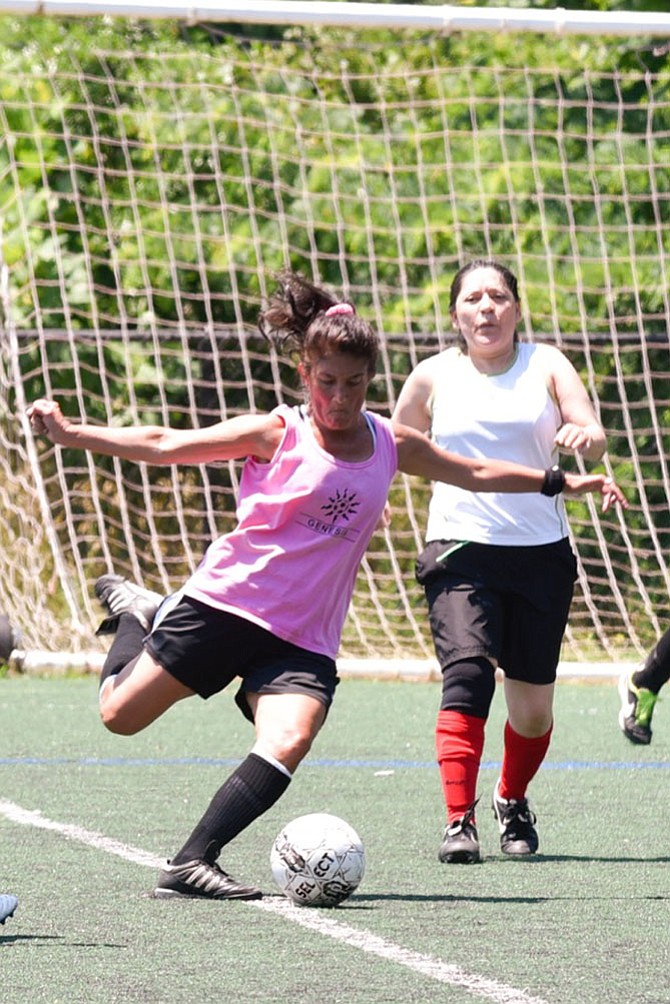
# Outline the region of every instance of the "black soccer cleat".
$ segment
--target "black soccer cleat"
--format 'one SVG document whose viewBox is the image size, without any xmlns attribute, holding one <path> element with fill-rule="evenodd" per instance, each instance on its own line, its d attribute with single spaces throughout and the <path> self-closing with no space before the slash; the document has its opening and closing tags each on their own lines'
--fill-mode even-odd
<svg viewBox="0 0 670 1004">
<path fill-rule="evenodd" d="M 514 856 L 527 856 L 533 854 L 538 850 L 539 840 L 535 827 L 536 817 L 529 807 L 527 799 L 503 799 L 499 794 L 499 780 L 494 789 L 492 804 L 492 809 L 498 823 L 500 833 L 501 849 L 504 853 Z"/>
<path fill-rule="evenodd" d="M 645 745 L 650 744 L 652 737 L 651 721 L 658 696 L 646 688 L 638 687 L 633 683 L 632 676 L 625 672 L 620 676 L 618 686 L 621 705 L 619 713 L 619 726 L 626 737 L 634 744 Z"/>
<path fill-rule="evenodd" d="M 477 830 L 473 821 L 475 809 L 477 803 L 475 800 L 462 817 L 449 823 L 445 829 L 443 840 L 438 853 L 438 859 L 443 863 L 458 863 L 467 864 L 481 862 L 481 856 Z"/>
<path fill-rule="evenodd" d="M 119 575 L 109 574 L 99 577 L 95 584 L 95 594 L 110 615 L 102 623 L 96 632 L 97 635 L 114 633 L 117 629 L 120 616 L 126 613 L 132 614 L 140 623 L 147 633 L 150 631 L 153 620 L 163 597 L 159 594 L 137 585 Z"/>
<path fill-rule="evenodd" d="M 224 871 L 215 863 L 209 863 L 203 860 L 193 860 L 183 864 L 173 865 L 169 863 L 160 873 L 158 883 L 154 893 L 154 898 L 193 898 L 255 900 L 263 897 L 260 889 L 239 883 Z"/>
</svg>

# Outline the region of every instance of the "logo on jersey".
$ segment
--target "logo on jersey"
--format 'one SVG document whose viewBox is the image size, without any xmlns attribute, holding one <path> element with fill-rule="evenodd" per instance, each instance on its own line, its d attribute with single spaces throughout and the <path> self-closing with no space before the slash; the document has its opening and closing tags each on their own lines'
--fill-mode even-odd
<svg viewBox="0 0 670 1004">
<path fill-rule="evenodd" d="M 336 491 L 335 495 L 330 497 L 329 502 L 321 507 L 322 510 L 326 516 L 331 518 L 332 523 L 335 524 L 339 518 L 348 522 L 350 517 L 355 514 L 360 504 L 356 497 L 356 492 L 349 493 L 346 489 L 342 492 Z"/>
<path fill-rule="evenodd" d="M 360 505 L 356 492 L 347 489 L 343 491 L 337 490 L 321 508 L 323 518 L 301 513 L 299 521 L 302 525 L 320 534 L 354 540 L 359 535 L 359 531 L 346 526 L 351 517 L 355 516 Z"/>
</svg>

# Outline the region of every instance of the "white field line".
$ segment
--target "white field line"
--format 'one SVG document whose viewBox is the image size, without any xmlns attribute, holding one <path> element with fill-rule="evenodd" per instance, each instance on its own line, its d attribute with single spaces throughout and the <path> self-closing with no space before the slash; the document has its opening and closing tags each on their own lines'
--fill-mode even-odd
<svg viewBox="0 0 670 1004">
<path fill-rule="evenodd" d="M 165 863 L 165 858 L 159 858 L 144 851 L 76 825 L 61 823 L 45 817 L 37 810 L 28 810 L 8 801 L 0 800 L 0 813 L 12 822 L 37 828 L 54 831 L 67 838 L 120 857 L 128 861 L 154 868 L 161 868 Z"/>
<path fill-rule="evenodd" d="M 296 906 L 282 897 L 253 902 L 257 908 L 284 916 L 303 927 L 407 968 L 445 984 L 462 988 L 481 998 L 494 1004 L 548 1004 L 542 999 L 507 985 L 465 971 L 459 967 L 424 954 L 407 949 L 392 942 L 324 915 L 323 911 L 313 911 L 308 908 Z"/>
<path fill-rule="evenodd" d="M 328 916 L 324 912 L 296 906 L 281 896 L 255 901 L 249 901 L 247 905 L 282 917 L 307 929 L 428 977 L 438 982 L 463 989 L 492 1004 L 548 1004 L 545 1000 L 523 991 L 477 975 L 428 955 L 410 950 L 392 942 Z M 119 857 L 130 862 L 157 869 L 163 866 L 165 859 L 79 826 L 55 821 L 43 816 L 39 810 L 27 810 L 12 802 L 0 800 L 0 814 L 14 823 L 55 832 L 67 838 Z"/>
</svg>

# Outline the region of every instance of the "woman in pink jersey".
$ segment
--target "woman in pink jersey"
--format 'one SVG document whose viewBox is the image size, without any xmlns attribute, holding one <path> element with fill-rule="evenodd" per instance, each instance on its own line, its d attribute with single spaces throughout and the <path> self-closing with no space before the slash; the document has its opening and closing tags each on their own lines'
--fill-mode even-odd
<svg viewBox="0 0 670 1004">
<path fill-rule="evenodd" d="M 553 695 L 558 661 L 576 576 L 576 562 L 568 538 L 568 525 L 562 498 L 549 484 L 544 493 L 520 495 L 463 492 L 457 485 L 435 484 L 430 504 L 425 549 L 417 562 L 417 576 L 425 589 L 435 647 L 443 675 L 442 697 L 436 725 L 436 751 L 448 819 L 438 857 L 444 863 L 473 863 L 481 860 L 475 813 L 479 769 L 498 664 L 505 671 L 504 690 L 507 708 L 501 775 L 493 791 L 492 806 L 499 827 L 502 852 L 519 857 L 535 853 L 539 845 L 534 816 L 528 805 L 525 791 L 547 753 L 553 724 Z M 516 278 L 497 262 L 476 260 L 460 269 L 451 286 L 451 315 L 459 344 L 421 362 L 408 378 L 400 394 L 394 417 L 427 435 L 444 448 L 469 457 L 503 457 L 550 470 L 557 462 L 559 450 L 578 453 L 588 460 L 599 460 L 605 451 L 605 436 L 578 373 L 555 346 L 520 342 L 517 335 L 520 310 Z"/>
<path fill-rule="evenodd" d="M 153 464 L 196 464 L 246 457 L 239 493 L 236 529 L 211 544 L 200 566 L 179 591 L 156 610 L 161 598 L 115 575 L 102 576 L 95 590 L 110 615 L 104 626 L 116 632 L 101 678 L 100 706 L 103 723 L 113 732 L 132 735 L 147 726 L 177 701 L 196 694 L 206 698 L 222 690 L 237 676 L 242 681 L 235 700 L 255 727 L 255 742 L 249 754 L 219 789 L 187 841 L 159 874 L 157 897 L 260 898 L 262 891 L 234 880 L 217 863 L 222 848 L 278 800 L 323 724 L 338 681 L 335 660 L 358 566 L 383 509 L 396 470 L 451 482 L 463 488 L 538 493 L 551 477 L 545 471 L 499 461 L 471 460 L 448 454 L 417 432 L 365 411 L 366 390 L 376 368 L 378 337 L 352 307 L 297 275 L 286 273 L 260 321 L 263 334 L 297 351 L 307 401 L 303 407 L 280 406 L 269 414 L 238 417 L 202 429 L 177 430 L 161 427 L 101 427 L 69 422 L 54 401 L 37 400 L 28 411 L 34 429 L 58 444 Z M 602 476 L 566 475 L 555 486 L 576 493 L 600 491 L 604 507 L 624 500 L 617 486 Z"/>
</svg>

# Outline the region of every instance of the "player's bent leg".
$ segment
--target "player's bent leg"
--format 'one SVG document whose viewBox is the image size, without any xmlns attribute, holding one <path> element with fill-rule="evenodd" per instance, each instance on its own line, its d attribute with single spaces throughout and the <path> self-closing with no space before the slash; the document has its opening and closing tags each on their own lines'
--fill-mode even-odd
<svg viewBox="0 0 670 1004">
<path fill-rule="evenodd" d="M 205 812 L 182 847 L 161 871 L 154 894 L 156 898 L 258 899 L 262 897 L 262 890 L 236 880 L 221 868 L 217 860 L 223 848 L 268 809 L 283 795 L 290 783 L 292 776 L 284 769 L 251 752 L 228 778 L 215 794 Z"/>
<path fill-rule="evenodd" d="M 326 718 L 326 706 L 318 699 L 305 694 L 247 694 L 247 699 L 253 714 L 257 740 L 251 752 L 273 759 L 283 766 L 292 774 L 309 751 Z"/>
<path fill-rule="evenodd" d="M 194 695 L 194 691 L 187 687 L 170 674 L 146 651 L 117 674 L 108 678 L 101 689 L 99 697 L 100 712 L 103 723 L 108 730 L 121 735 L 132 735 L 140 731 L 153 722 L 178 701 Z"/>
<path fill-rule="evenodd" d="M 223 848 L 268 809 L 283 795 L 291 781 L 291 774 L 276 763 L 271 762 L 254 753 L 250 753 L 228 778 L 215 794 L 205 812 L 182 847 L 161 871 L 154 895 L 158 898 L 184 897 L 218 899 L 257 899 L 263 895 L 260 889 L 242 883 L 233 878 L 218 865 L 217 860 Z"/>
<path fill-rule="evenodd" d="M 291 781 L 293 772 L 308 751 L 325 718 L 327 708 L 318 699 L 302 694 L 250 694 L 246 695 L 254 720 L 257 738 L 252 751 L 215 794 L 203 816 L 183 846 L 161 872 L 154 895 L 158 898 L 193 897 L 216 899 L 252 899 L 261 897 L 261 890 L 239 882 L 220 868 L 217 860 L 223 848 L 267 810 L 283 795 Z"/>
</svg>

